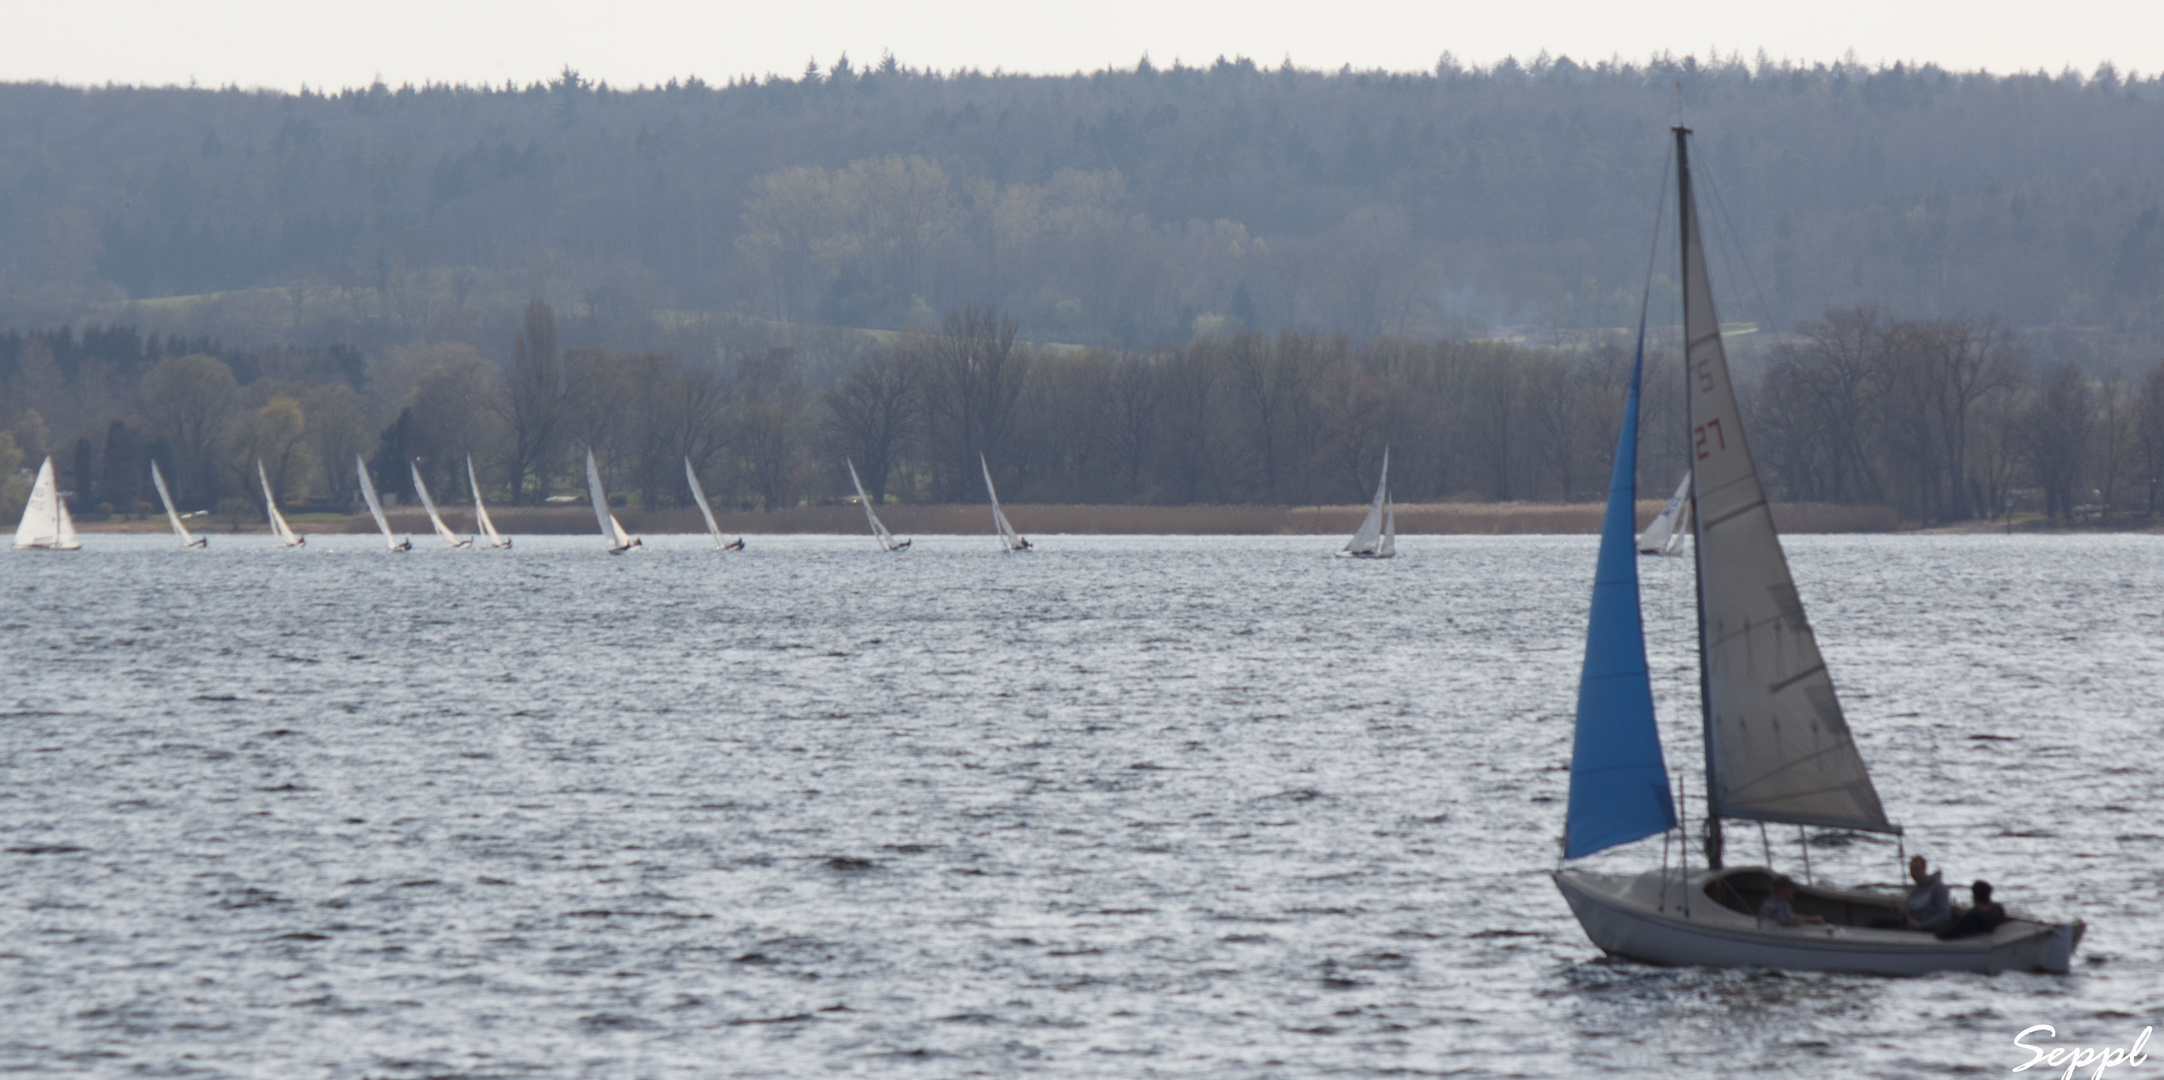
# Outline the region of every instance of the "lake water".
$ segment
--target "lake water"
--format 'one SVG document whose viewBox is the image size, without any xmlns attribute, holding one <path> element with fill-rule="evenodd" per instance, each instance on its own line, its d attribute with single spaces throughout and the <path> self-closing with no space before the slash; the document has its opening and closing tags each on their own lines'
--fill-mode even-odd
<svg viewBox="0 0 2164 1080">
<path fill-rule="evenodd" d="M 90 536 L 79 554 L 0 554 L 0 1070 L 43 1076 L 292 1077 L 1097 1076 L 1107 1077 L 2000 1075 L 2025 1060 L 2015 1033 L 2051 1022 L 2063 1043 L 2123 1046 L 2164 1014 L 2164 802 L 2156 772 L 2164 677 L 2164 537 L 1791 537 L 1795 574 L 1887 809 L 1954 881 L 1989 877 L 2010 905 L 2090 922 L 2073 974 L 1887 978 L 1654 968 L 1599 958 L 1552 887 L 1594 537 L 1406 537 L 1394 563 L 1332 560 L 1333 539 L 1044 537 L 1030 556 L 1000 556 L 989 538 L 928 538 L 892 557 L 858 537 L 757 537 L 737 556 L 682 536 L 618 559 L 587 538 L 520 538 L 513 552 L 383 552 L 363 537 L 321 537 L 299 552 L 222 534 L 193 554 L 155 537 Z M 1688 560 L 1642 561 L 1668 760 L 1698 797 Z M 1813 846 L 1813 871 L 1841 882 L 1892 880 L 1893 845 Z M 1657 840 L 1594 860 L 1615 868 L 1658 862 Z M 1795 831 L 1774 830 L 1774 860 L 1800 871 Z M 1732 834 L 1736 858 L 1758 858 L 1756 831 Z"/>
</svg>

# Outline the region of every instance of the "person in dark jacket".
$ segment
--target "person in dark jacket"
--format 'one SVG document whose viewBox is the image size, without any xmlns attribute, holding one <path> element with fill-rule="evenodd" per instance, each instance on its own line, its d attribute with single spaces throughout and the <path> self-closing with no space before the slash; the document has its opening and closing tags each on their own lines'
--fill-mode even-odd
<svg viewBox="0 0 2164 1080">
<path fill-rule="evenodd" d="M 1992 887 L 1987 881 L 1977 880 L 1971 886 L 1973 905 L 1960 913 L 1947 927 L 1935 932 L 1940 939 L 1951 939 L 1971 936 L 1988 935 L 2008 919 L 2002 905 L 1992 901 Z"/>
</svg>

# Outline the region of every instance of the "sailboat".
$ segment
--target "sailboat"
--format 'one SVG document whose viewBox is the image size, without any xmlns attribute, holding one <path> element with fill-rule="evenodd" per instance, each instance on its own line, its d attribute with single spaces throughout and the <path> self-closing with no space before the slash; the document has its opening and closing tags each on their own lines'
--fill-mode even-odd
<svg viewBox="0 0 2164 1080">
<path fill-rule="evenodd" d="M 402 539 L 396 537 L 389 524 L 377 491 L 363 459 L 356 455 L 359 479 L 366 502 L 376 523 L 384 536 L 388 550 L 392 552 L 410 551 L 412 546 L 410 538 Z"/>
<path fill-rule="evenodd" d="M 175 535 L 182 543 L 184 548 L 207 548 L 207 537 L 194 537 L 186 527 L 177 510 L 157 463 L 153 459 L 151 466 L 155 486 L 160 496 Z"/>
<path fill-rule="evenodd" d="M 483 546 L 492 549 L 509 549 L 512 545 L 511 539 L 501 536 L 494 526 L 483 503 L 477 478 L 470 454 L 468 458 L 469 485 L 475 502 L 476 526 L 479 534 L 476 540 L 487 540 L 485 545 L 475 544 L 476 547 Z"/>
<path fill-rule="evenodd" d="M 265 498 L 265 509 L 274 534 L 281 547 L 297 547 L 305 544 L 305 538 L 297 535 L 277 508 L 275 497 L 262 461 L 258 458 L 258 471 Z M 367 480 L 364 466 L 361 474 L 365 484 Z M 373 500 L 372 487 L 370 491 Z"/>
<path fill-rule="evenodd" d="M 870 528 L 883 550 L 890 552 L 907 550 L 914 540 L 896 540 L 881 522 L 874 510 L 871 502 L 867 496 L 851 460 L 844 459 L 847 465 L 861 504 L 865 510 Z"/>
<path fill-rule="evenodd" d="M 434 530 L 447 549 L 468 548 L 473 544 L 472 538 L 462 538 L 449 529 L 441 517 L 419 472 L 417 462 L 409 463 L 416 492 L 426 511 Z"/>
<path fill-rule="evenodd" d="M 47 456 L 40 467 L 14 540 L 14 549 L 75 550 L 80 548 L 72 518 L 58 489 L 52 458 Z"/>
<path fill-rule="evenodd" d="M 590 495 L 602 534 L 610 543 L 609 554 L 622 554 L 634 548 L 643 548 L 643 541 L 630 536 L 609 508 L 593 454 L 589 448 L 586 457 L 586 467 Z"/>
<path fill-rule="evenodd" d="M 726 540 L 718 525 L 702 486 L 687 455 L 684 461 L 688 485 L 702 514 L 718 550 L 744 550 L 745 544 L 744 539 L 740 537 L 733 541 Z"/>
<path fill-rule="evenodd" d="M 1681 867 L 1615 875 L 1562 866 L 1552 877 L 1591 941 L 1606 953 L 1667 965 L 1751 966 L 1911 975 L 1943 970 L 2067 970 L 2085 927 L 2016 915 L 1986 935 L 1941 940 L 1929 932 L 1878 928 L 1873 923 L 1904 924 L 1903 896 L 1800 884 L 1793 910 L 1824 919 L 1784 927 L 1756 915 L 1778 878 L 1769 867 L 1724 865 L 1721 822 L 1727 819 L 1899 835 L 1885 813 L 1851 734 L 1790 574 L 1742 428 L 1712 300 L 1688 167 L 1686 129 L 1676 128 L 1688 410 L 1694 457 L 1692 464 L 1702 723 L 1706 768 L 1705 866 L 1691 868 L 1687 830 Z M 1677 828 L 1676 809 L 1661 752 L 1645 650 L 1633 538 L 1639 386 L 1643 365 L 1644 309 L 1604 520 L 1579 693 L 1562 855 L 1565 862 Z"/>
<path fill-rule="evenodd" d="M 980 461 L 989 496 L 995 525 L 1002 550 L 1006 552 L 1024 552 L 1033 550 L 1034 545 L 1015 530 L 1002 511 L 985 457 L 980 453 Z"/>
<path fill-rule="evenodd" d="M 1683 552 L 1686 530 L 1682 523 L 1689 512 L 1691 475 L 1686 472 L 1675 493 L 1660 512 L 1637 538 L 1637 553 L 1644 555 L 1680 556 Z"/>
<path fill-rule="evenodd" d="M 1395 554 L 1394 504 L 1389 495 L 1388 486 L 1389 449 L 1385 447 L 1378 484 L 1370 510 L 1356 531 L 1339 553 L 1337 557 L 1354 558 L 1393 558 Z"/>
</svg>

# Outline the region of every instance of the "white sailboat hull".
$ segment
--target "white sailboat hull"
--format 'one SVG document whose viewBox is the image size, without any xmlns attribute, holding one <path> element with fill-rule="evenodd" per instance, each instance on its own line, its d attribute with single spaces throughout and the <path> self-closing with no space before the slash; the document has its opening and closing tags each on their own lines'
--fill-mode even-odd
<svg viewBox="0 0 2164 1080">
<path fill-rule="evenodd" d="M 1760 866 L 1692 872 L 1688 884 L 1690 904 L 1686 915 L 1684 880 L 1680 871 L 1651 871 L 1637 875 L 1600 874 L 1568 869 L 1555 872 L 1554 880 L 1590 939 L 1606 953 L 1665 966 L 1761 967 L 1798 971 L 1844 971 L 1896 976 L 1920 975 L 1940 971 L 2019 971 L 2066 972 L 2085 928 L 2083 922 L 2053 923 L 2014 917 L 1988 935 L 1942 940 L 1924 932 L 1840 924 L 1840 910 L 1898 912 L 1899 897 L 1798 886 L 1798 911 L 1826 910 L 1831 925 L 1778 926 L 1714 901 L 1707 890 L 1733 878 L 1765 878 L 1771 873 Z"/>
</svg>

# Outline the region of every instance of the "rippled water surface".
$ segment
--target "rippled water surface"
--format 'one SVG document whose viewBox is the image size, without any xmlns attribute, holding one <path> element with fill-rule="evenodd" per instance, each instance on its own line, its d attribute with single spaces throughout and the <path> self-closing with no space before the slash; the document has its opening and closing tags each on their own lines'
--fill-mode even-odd
<svg viewBox="0 0 2164 1080">
<path fill-rule="evenodd" d="M 384 554 L 358 537 L 326 537 L 295 553 L 220 534 L 207 553 L 181 553 L 155 538 L 90 536 L 82 553 L 0 555 L 0 1067 L 33 1075 L 314 1077 L 1097 1076 L 1999 1075 L 2025 1059 L 2010 1039 L 2036 1022 L 2080 1043 L 2124 1045 L 2164 1011 L 2164 811 L 2156 755 L 2164 692 L 2164 540 L 2148 537 L 1798 537 L 1789 542 L 1799 584 L 1888 809 L 1956 881 L 1988 876 L 2011 904 L 2090 922 L 2075 973 L 1910 979 L 1659 969 L 1599 959 L 1551 886 L 1594 538 L 1407 538 L 1395 563 L 1338 562 L 1330 538 L 1043 538 L 1037 554 L 1001 557 L 984 538 L 927 538 L 895 557 L 858 538 L 753 537 L 751 552 L 723 557 L 684 537 L 620 559 L 576 538 L 521 538 L 514 552 Z M 1648 622 L 1672 767 L 1697 763 L 1687 560 L 1647 560 Z M 1893 846 L 1814 844 L 1814 871 L 1843 882 L 1890 880 Z M 1657 841 L 1595 860 L 1619 868 L 1659 860 Z M 1795 832 L 1774 831 L 1775 861 L 1800 870 Z"/>
</svg>

